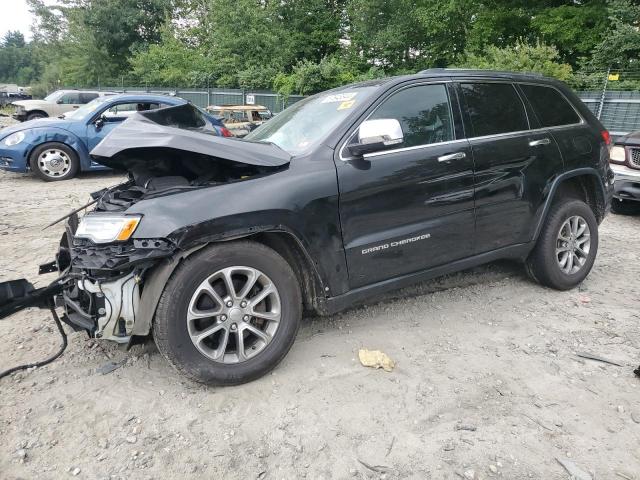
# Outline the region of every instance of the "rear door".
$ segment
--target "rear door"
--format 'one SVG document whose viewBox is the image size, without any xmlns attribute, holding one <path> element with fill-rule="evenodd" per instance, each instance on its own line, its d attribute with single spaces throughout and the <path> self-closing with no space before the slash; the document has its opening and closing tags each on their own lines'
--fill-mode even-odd
<svg viewBox="0 0 640 480">
<path fill-rule="evenodd" d="M 463 101 L 467 131 L 474 157 L 476 173 L 475 195 L 476 203 L 476 238 L 475 253 L 479 254 L 516 244 L 529 242 L 531 238 L 536 211 L 541 202 L 548 179 L 562 170 L 562 158 L 553 137 L 547 131 L 538 129 L 520 94 L 514 84 L 508 81 L 492 81 L 471 80 L 460 82 L 459 87 Z"/>
<path fill-rule="evenodd" d="M 543 128 L 547 129 L 556 141 L 563 155 L 565 169 L 569 170 L 587 165 L 598 167 L 601 138 L 598 132 L 585 122 L 568 100 L 558 89 L 550 85 L 528 84 L 522 83 L 518 85 L 535 111 L 535 115 Z"/>
<path fill-rule="evenodd" d="M 404 142 L 389 150 L 366 155 L 360 158 L 351 158 L 344 147 L 341 152 L 341 158 L 336 161 L 340 193 L 340 216 L 348 266 L 350 284 L 352 288 L 441 265 L 470 255 L 473 243 L 474 226 L 473 175 L 473 161 L 468 143 L 454 126 L 461 126 L 459 109 L 454 91 L 449 89 L 446 83 L 404 85 L 388 95 L 367 118 L 370 119 L 397 119 L 402 126 Z"/>
</svg>

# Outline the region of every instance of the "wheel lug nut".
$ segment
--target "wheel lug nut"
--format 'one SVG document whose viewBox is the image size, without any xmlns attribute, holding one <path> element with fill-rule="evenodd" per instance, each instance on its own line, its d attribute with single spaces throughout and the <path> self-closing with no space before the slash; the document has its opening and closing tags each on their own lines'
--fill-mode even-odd
<svg viewBox="0 0 640 480">
<path fill-rule="evenodd" d="M 232 307 L 233 305 L 234 304 L 230 301 L 229 300 L 226 304 L 227 307 Z"/>
<path fill-rule="evenodd" d="M 244 314 L 243 319 L 245 322 L 249 321 L 250 317 L 249 315 L 245 315 Z"/>
<path fill-rule="evenodd" d="M 230 328 L 231 328 L 232 331 L 236 331 L 237 330 L 237 326 L 234 322 L 234 324 L 232 324 Z"/>
<path fill-rule="evenodd" d="M 242 301 L 244 302 L 241 302 L 241 307 L 244 308 L 247 306 L 247 302 L 246 301 Z"/>
<path fill-rule="evenodd" d="M 221 315 L 220 319 L 223 321 L 226 321 L 227 320 L 227 316 L 225 315 Z"/>
</svg>

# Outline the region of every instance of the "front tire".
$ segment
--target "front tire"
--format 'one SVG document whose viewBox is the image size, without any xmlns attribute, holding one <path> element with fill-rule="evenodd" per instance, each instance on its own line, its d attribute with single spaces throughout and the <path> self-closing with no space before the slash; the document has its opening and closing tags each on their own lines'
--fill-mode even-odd
<svg viewBox="0 0 640 480">
<path fill-rule="evenodd" d="M 181 373 L 195 381 L 211 385 L 232 385 L 244 383 L 261 377 L 277 366 L 293 345 L 301 321 L 302 307 L 300 287 L 291 266 L 275 251 L 263 245 L 247 241 L 238 241 L 211 246 L 189 257 L 174 273 L 164 289 L 156 311 L 153 329 L 154 338 L 160 352 Z"/>
<path fill-rule="evenodd" d="M 79 161 L 77 153 L 71 148 L 63 143 L 55 142 L 49 142 L 39 146 L 34 149 L 29 158 L 30 169 L 39 177 L 44 180 L 49 182 L 66 180 L 74 177 L 79 169 Z"/>
<path fill-rule="evenodd" d="M 527 260 L 527 270 L 532 279 L 548 287 L 560 290 L 567 290 L 573 288 L 582 282 L 592 269 L 598 251 L 598 226 L 594 213 L 586 203 L 580 200 L 566 199 L 553 205 L 548 215 L 535 247 Z"/>
<path fill-rule="evenodd" d="M 28 121 L 37 119 L 46 118 L 48 117 L 45 113 L 41 112 L 32 112 L 27 115 L 26 120 Z"/>
</svg>

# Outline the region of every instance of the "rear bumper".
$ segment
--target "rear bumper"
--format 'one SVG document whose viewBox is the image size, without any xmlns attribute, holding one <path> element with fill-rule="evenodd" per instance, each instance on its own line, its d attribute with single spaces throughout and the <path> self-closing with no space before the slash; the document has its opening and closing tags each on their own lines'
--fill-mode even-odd
<svg viewBox="0 0 640 480">
<path fill-rule="evenodd" d="M 610 165 L 615 175 L 614 182 L 614 198 L 622 200 L 633 200 L 640 201 L 640 170 L 632 169 L 623 165 Z"/>
</svg>

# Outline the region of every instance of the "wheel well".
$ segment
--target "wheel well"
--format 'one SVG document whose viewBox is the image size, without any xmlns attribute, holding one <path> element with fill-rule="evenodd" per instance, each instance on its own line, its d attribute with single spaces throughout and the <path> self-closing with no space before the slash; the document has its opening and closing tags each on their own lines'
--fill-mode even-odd
<svg viewBox="0 0 640 480">
<path fill-rule="evenodd" d="M 324 297 L 322 284 L 312 260 L 294 236 L 285 232 L 262 232 L 247 237 L 247 239 L 264 245 L 274 250 L 284 258 L 291 266 L 300 284 L 302 293 L 304 310 L 317 313 L 321 311 L 320 300 Z"/>
<path fill-rule="evenodd" d="M 596 176 L 588 174 L 567 178 L 559 186 L 554 199 L 556 201 L 561 198 L 576 198 L 582 200 L 590 206 L 599 224 L 603 219 L 606 212 L 606 206 L 605 201 L 601 187 Z"/>
<path fill-rule="evenodd" d="M 41 110 L 31 110 L 26 113 L 27 118 L 30 114 L 37 113 L 44 115 L 44 117 L 49 117 L 49 116 L 45 111 Z"/>
<path fill-rule="evenodd" d="M 72 146 L 62 141 L 47 141 L 34 146 L 28 151 L 27 155 L 27 159 L 28 163 L 31 161 L 31 157 L 34 151 L 40 147 L 44 145 L 52 143 L 57 144 L 63 145 L 71 150 L 75 155 L 77 160 L 80 168 L 80 155 L 78 151 Z"/>
</svg>

